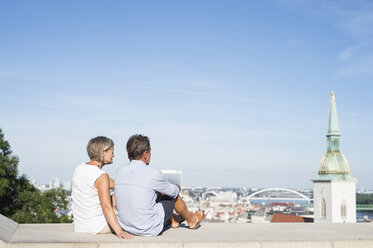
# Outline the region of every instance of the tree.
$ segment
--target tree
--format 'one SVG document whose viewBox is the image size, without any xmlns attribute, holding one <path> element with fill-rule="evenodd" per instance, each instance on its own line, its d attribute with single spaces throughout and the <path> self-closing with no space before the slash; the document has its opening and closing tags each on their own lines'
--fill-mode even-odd
<svg viewBox="0 0 373 248">
<path fill-rule="evenodd" d="M 68 202 L 66 198 L 66 192 L 62 189 L 53 189 L 43 193 L 31 184 L 25 175 L 18 176 L 18 164 L 19 160 L 17 156 L 13 156 L 9 143 L 4 139 L 4 135 L 1 128 L 0 131 L 0 213 L 20 223 L 50 223 L 69 222 L 73 221 L 66 215 L 57 215 L 57 210 L 66 210 Z"/>
<path fill-rule="evenodd" d="M 359 204 L 373 204 L 373 194 L 361 194 L 357 193 L 356 196 L 356 203 Z"/>
</svg>

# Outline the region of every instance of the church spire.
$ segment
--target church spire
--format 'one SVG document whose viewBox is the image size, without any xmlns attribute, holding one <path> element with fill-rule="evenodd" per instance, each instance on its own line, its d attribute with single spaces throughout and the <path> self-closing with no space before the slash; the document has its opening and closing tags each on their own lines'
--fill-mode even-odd
<svg viewBox="0 0 373 248">
<path fill-rule="evenodd" d="M 334 92 L 332 90 L 330 99 L 329 118 L 327 134 L 326 133 L 327 141 L 327 152 L 323 156 L 320 162 L 318 173 L 318 177 L 314 179 L 314 181 L 321 180 L 330 180 L 337 179 L 348 180 L 352 179 L 350 175 L 350 171 L 348 162 L 344 155 L 340 151 L 339 147 L 340 141 L 340 133 L 337 112 Z"/>
<path fill-rule="evenodd" d="M 332 91 L 331 94 L 330 102 L 329 117 L 328 129 L 327 133 L 327 137 L 330 136 L 340 136 L 340 133 L 338 119 L 336 106 L 335 99 L 334 91 Z"/>
<path fill-rule="evenodd" d="M 319 165 L 318 174 L 315 178 L 312 179 L 313 183 L 314 211 L 314 223 L 356 223 L 356 179 L 351 177 L 348 161 L 339 149 L 340 139 L 341 138 L 338 120 L 337 111 L 334 92 L 332 90 L 330 98 L 329 115 L 328 126 L 326 135 L 327 141 L 327 151 L 322 157 Z"/>
<path fill-rule="evenodd" d="M 328 130 L 326 135 L 327 139 L 327 152 L 339 152 L 339 148 L 340 134 L 338 119 L 336 105 L 334 91 L 331 92 L 330 102 L 329 115 Z"/>
</svg>

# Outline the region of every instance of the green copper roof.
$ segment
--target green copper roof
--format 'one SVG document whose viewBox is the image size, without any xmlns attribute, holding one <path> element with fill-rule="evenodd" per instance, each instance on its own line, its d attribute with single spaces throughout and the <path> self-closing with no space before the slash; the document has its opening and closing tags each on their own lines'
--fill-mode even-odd
<svg viewBox="0 0 373 248">
<path fill-rule="evenodd" d="M 345 156 L 341 153 L 339 149 L 340 133 L 334 92 L 332 90 L 331 94 L 329 114 L 328 130 L 326 135 L 327 139 L 327 153 L 324 154 L 320 162 L 318 173 L 317 177 L 312 180 L 314 181 L 319 181 L 342 180 L 356 180 L 351 177 L 350 173 L 349 164 Z"/>
<path fill-rule="evenodd" d="M 319 175 L 311 180 L 314 181 L 357 181 L 356 179 L 351 177 L 351 175 L 337 174 L 332 174 L 334 175 L 327 174 L 329 175 Z"/>
</svg>

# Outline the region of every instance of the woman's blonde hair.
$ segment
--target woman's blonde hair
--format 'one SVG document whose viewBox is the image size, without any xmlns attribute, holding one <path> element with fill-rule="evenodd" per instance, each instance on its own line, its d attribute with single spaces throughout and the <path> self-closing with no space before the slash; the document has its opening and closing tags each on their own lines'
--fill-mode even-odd
<svg viewBox="0 0 373 248">
<path fill-rule="evenodd" d="M 114 142 L 110 139 L 106 137 L 102 136 L 98 136 L 96 137 L 91 139 L 88 143 L 87 147 L 87 151 L 89 158 L 93 161 L 102 162 L 102 152 L 105 151 L 109 150 L 109 149 L 114 147 Z"/>
</svg>

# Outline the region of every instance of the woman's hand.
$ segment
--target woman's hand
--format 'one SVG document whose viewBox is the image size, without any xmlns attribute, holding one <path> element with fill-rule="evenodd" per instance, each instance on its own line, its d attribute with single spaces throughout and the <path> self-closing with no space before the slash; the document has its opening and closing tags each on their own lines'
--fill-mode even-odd
<svg viewBox="0 0 373 248">
<path fill-rule="evenodd" d="M 134 237 L 134 236 L 123 230 L 121 232 L 117 233 L 116 234 L 118 238 L 131 239 L 135 238 Z"/>
</svg>

